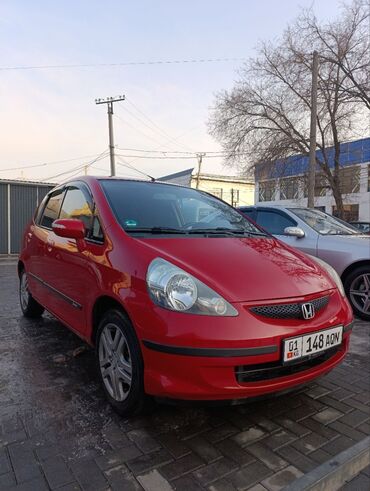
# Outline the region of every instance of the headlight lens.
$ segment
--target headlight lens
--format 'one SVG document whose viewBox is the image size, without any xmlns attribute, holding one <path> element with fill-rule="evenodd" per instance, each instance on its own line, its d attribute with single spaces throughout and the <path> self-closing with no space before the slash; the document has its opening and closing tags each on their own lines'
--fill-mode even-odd
<svg viewBox="0 0 370 491">
<path fill-rule="evenodd" d="M 225 316 L 238 316 L 237 310 L 213 290 L 197 279 L 176 266 L 165 260 L 160 258 L 156 258 L 150 263 L 147 274 L 147 285 L 150 296 L 153 302 L 165 308 L 175 311 L 202 315 Z"/>
<path fill-rule="evenodd" d="M 317 257 L 310 255 L 308 255 L 311 259 L 317 262 L 331 277 L 336 284 L 342 296 L 345 297 L 345 291 L 340 277 L 333 267 L 321 259 Z"/>
</svg>

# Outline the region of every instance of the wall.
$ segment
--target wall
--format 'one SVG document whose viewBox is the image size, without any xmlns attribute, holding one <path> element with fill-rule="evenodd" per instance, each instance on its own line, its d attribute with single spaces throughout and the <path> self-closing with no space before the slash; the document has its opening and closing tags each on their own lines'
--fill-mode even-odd
<svg viewBox="0 0 370 491">
<path fill-rule="evenodd" d="M 216 195 L 221 198 L 225 201 L 231 204 L 232 190 L 239 191 L 239 199 L 237 203 L 234 203 L 235 206 L 252 205 L 254 204 L 254 184 L 251 183 L 235 182 L 223 180 L 211 179 L 205 179 L 201 177 L 199 184 L 199 189 Z M 196 177 L 192 176 L 191 187 L 194 188 L 196 187 Z M 222 196 L 214 192 L 219 189 L 222 189 Z M 234 199 L 236 199 L 235 197 L 237 193 L 234 193 Z"/>
<path fill-rule="evenodd" d="M 12 181 L 7 182 L 0 182 L 0 254 L 15 254 L 19 253 L 24 230 L 27 224 L 32 217 L 36 208 L 50 189 L 52 189 L 52 186 Z"/>
<path fill-rule="evenodd" d="M 370 191 L 368 187 L 369 185 L 369 163 L 361 163 L 360 184 L 360 192 L 348 194 L 343 196 L 343 200 L 344 204 L 359 204 L 359 215 L 358 219 L 361 221 L 370 221 Z M 280 199 L 279 186 L 279 179 L 276 179 L 277 192 L 274 201 L 261 201 L 260 204 L 273 205 L 307 207 L 307 198 L 303 197 L 303 185 L 301 186 L 299 199 L 290 200 Z M 335 201 L 332 195 L 331 191 L 327 191 L 325 196 L 315 197 L 315 207 L 325 207 L 325 211 L 330 214 L 332 214 Z M 255 197 L 256 203 L 259 203 L 259 184 L 256 182 L 255 191 Z"/>
</svg>

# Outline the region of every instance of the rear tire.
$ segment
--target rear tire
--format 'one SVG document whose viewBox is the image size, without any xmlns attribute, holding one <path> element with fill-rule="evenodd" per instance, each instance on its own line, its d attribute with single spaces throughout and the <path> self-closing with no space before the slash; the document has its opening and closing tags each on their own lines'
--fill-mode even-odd
<svg viewBox="0 0 370 491">
<path fill-rule="evenodd" d="M 367 321 L 370 321 L 370 265 L 365 265 L 367 266 L 358 267 L 346 276 L 344 280 L 344 286 L 346 294 L 350 302 L 355 315 Z"/>
<path fill-rule="evenodd" d="M 28 284 L 27 273 L 23 269 L 20 274 L 19 291 L 19 296 L 21 309 L 24 316 L 28 318 L 36 318 L 42 316 L 44 311 L 44 307 L 37 302 L 32 296 L 29 290 Z"/>
<path fill-rule="evenodd" d="M 118 309 L 112 309 L 105 313 L 99 325 L 96 340 L 96 359 L 99 376 L 103 389 L 108 400 L 113 407 L 120 415 L 125 416 L 141 413 L 150 399 L 144 392 L 144 366 L 140 346 L 133 327 L 127 316 Z"/>
</svg>

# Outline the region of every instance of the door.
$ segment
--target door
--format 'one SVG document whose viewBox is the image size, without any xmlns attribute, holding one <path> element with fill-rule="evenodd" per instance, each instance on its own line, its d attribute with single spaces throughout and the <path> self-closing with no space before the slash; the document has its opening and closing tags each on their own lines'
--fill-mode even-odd
<svg viewBox="0 0 370 491">
<path fill-rule="evenodd" d="M 296 220 L 282 210 L 262 209 L 258 209 L 256 222 L 262 227 L 277 238 L 287 244 L 311 255 L 317 256 L 317 244 L 318 234 L 313 230 L 309 229 L 297 220 Z M 301 238 L 286 235 L 284 231 L 286 227 L 298 227 L 303 229 L 305 233 L 305 236 Z"/>
<path fill-rule="evenodd" d="M 33 296 L 44 306 L 48 308 L 50 301 L 49 291 L 43 284 L 45 280 L 47 271 L 52 267 L 47 250 L 50 241 L 54 235 L 51 228 L 53 221 L 58 218 L 61 206 L 64 196 L 64 188 L 60 188 L 48 194 L 39 207 L 35 217 L 34 221 L 26 231 L 25 242 L 27 252 L 26 261 L 26 270 L 30 289 Z"/>
<path fill-rule="evenodd" d="M 86 329 L 86 308 L 89 289 L 93 288 L 91 278 L 88 274 L 89 246 L 87 242 L 85 248 L 78 248 L 76 240 L 60 237 L 50 231 L 46 246 L 46 259 L 47 269 L 44 274 L 45 281 L 49 290 L 50 308 L 58 317 L 79 334 L 83 336 Z M 93 214 L 93 204 L 91 196 L 85 186 L 73 185 L 67 187 L 62 205 L 60 209 L 59 218 L 69 218 L 82 220 L 85 226 L 86 233 L 88 237 L 92 226 Z"/>
</svg>

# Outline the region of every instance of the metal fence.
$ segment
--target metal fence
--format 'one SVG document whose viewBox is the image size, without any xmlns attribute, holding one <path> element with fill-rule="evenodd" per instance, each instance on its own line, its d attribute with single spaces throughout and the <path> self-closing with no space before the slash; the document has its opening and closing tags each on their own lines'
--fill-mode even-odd
<svg viewBox="0 0 370 491">
<path fill-rule="evenodd" d="M 20 250 L 21 242 L 24 230 L 27 224 L 30 220 L 35 210 L 38 205 L 53 186 L 52 184 L 47 184 L 8 180 L 0 180 L 0 254 L 17 254 Z"/>
</svg>

